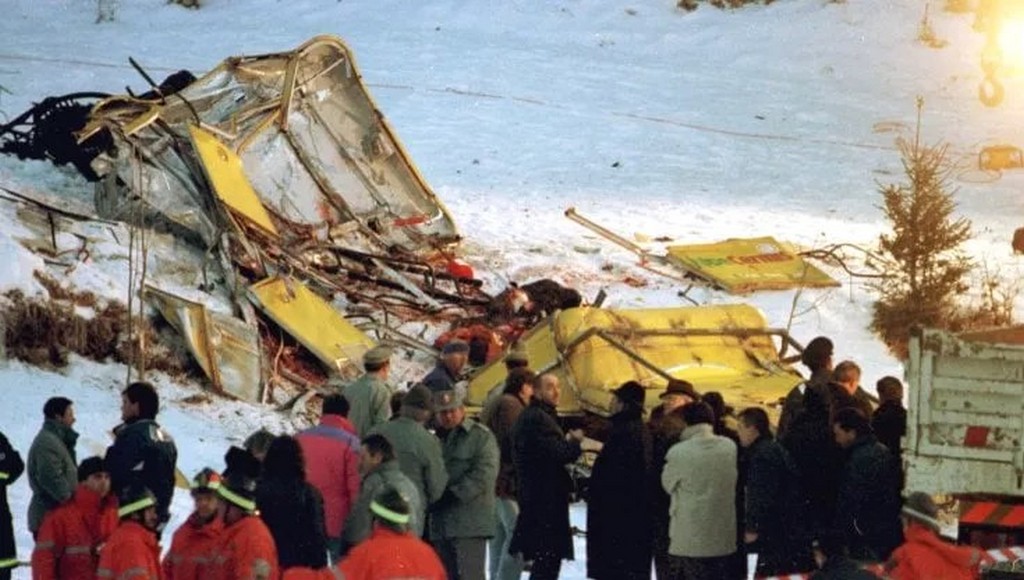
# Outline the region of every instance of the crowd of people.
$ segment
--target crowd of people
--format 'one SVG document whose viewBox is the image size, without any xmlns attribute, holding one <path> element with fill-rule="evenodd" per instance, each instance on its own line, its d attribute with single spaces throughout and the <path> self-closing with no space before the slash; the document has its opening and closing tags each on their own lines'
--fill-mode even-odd
<svg viewBox="0 0 1024 580">
<path fill-rule="evenodd" d="M 53 397 L 43 407 L 44 423 L 25 460 L 0 436 L 0 580 L 18 565 L 6 489 L 25 471 L 32 494 L 27 520 L 35 542 L 31 564 L 33 579 L 127 578 L 268 580 L 413 578 L 462 580 L 557 579 L 564 560 L 575 558 L 569 507 L 575 485 L 568 469 L 585 454 L 596 453 L 585 493 L 587 577 L 598 579 L 657 579 L 712 580 L 746 579 L 751 564 L 758 576 L 814 571 L 813 579 L 875 578 L 861 564 L 883 561 L 889 577 L 901 579 L 976 578 L 979 552 L 940 540 L 936 506 L 926 494 L 904 493 L 899 454 L 906 423 L 901 382 L 890 376 L 877 382 L 878 403 L 860 388 L 860 368 L 848 360 L 833 366 L 833 343 L 822 336 L 810 342 L 801 357 L 811 376 L 787 394 L 777 428 L 763 408 L 730 409 L 717 392 L 700 393 L 687 381 L 671 380 L 647 417 L 645 387 L 632 380 L 614 390 L 609 424 L 588 438 L 581 429 L 565 429 L 557 414 L 562 387 L 557 373 L 534 373 L 524 352 L 514 350 L 507 356 L 505 385 L 489 395 L 478 418 L 468 416 L 460 379 L 470 348 L 455 340 L 444 346 L 436 368 L 405 392 L 388 385 L 392 351 L 381 345 L 364 355 L 365 376 L 348 384 L 332 384 L 317 426 L 292 434 L 274 434 L 262 429 L 226 453 L 224 470 L 203 469 L 189 482 L 195 510 L 177 530 L 167 530 L 177 459 L 176 443 L 156 421 L 160 399 L 150 383 L 134 382 L 122 392 L 122 420 L 105 455 L 76 461 L 75 406 L 69 398 Z M 161 558 L 160 540 L 166 537 L 171 545 Z"/>
</svg>

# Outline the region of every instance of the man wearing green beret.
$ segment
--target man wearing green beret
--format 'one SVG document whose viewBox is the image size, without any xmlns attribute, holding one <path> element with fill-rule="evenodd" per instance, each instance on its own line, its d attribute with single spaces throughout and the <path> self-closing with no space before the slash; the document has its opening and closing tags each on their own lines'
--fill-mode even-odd
<svg viewBox="0 0 1024 580">
<path fill-rule="evenodd" d="M 387 382 L 390 367 L 391 349 L 385 346 L 378 346 L 366 352 L 363 359 L 365 374 L 354 382 L 341 388 L 340 392 L 347 399 L 350 406 L 348 418 L 356 429 L 359 437 L 365 437 L 374 426 L 387 422 L 391 416 L 390 399 L 394 390 Z"/>
</svg>

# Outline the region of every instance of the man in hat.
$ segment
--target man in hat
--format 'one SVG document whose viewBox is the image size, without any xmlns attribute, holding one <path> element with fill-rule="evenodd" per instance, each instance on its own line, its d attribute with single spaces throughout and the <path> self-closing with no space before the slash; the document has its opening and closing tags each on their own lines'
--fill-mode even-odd
<svg viewBox="0 0 1024 580">
<path fill-rule="evenodd" d="M 148 488 L 135 484 L 128 484 L 120 492 L 118 513 L 120 523 L 107 542 L 101 549 L 97 574 L 97 578 L 127 578 L 131 577 L 152 578 L 161 578 L 161 570 L 159 561 L 160 549 L 157 539 L 156 531 L 159 524 L 158 505 L 156 497 Z"/>
<path fill-rule="evenodd" d="M 358 496 L 360 487 L 359 456 L 360 441 L 355 429 L 346 417 L 350 414 L 349 404 L 345 396 L 335 394 L 324 398 L 319 426 L 299 432 L 295 438 L 301 446 L 305 462 L 306 480 L 315 487 L 322 495 L 328 552 L 335 561 L 340 554 L 342 526 Z"/>
<path fill-rule="evenodd" d="M 17 480 L 24 470 L 24 464 L 19 453 L 11 445 L 5 436 L 0 432 L 0 580 L 8 580 L 13 569 L 17 566 L 16 548 L 13 527 L 12 516 L 8 502 L 7 493 L 7 488 Z"/>
<path fill-rule="evenodd" d="M 430 391 L 435 392 L 451 390 L 456 390 L 456 384 L 460 379 L 460 375 L 467 363 L 470 349 L 469 344 L 460 340 L 452 340 L 442 347 L 441 355 L 435 367 L 421 381 Z"/>
<path fill-rule="evenodd" d="M 340 577 L 350 580 L 377 580 L 381 578 L 415 578 L 425 580 L 444 580 L 446 576 L 445 570 L 433 549 L 410 530 L 411 511 L 409 500 L 393 487 L 387 485 L 375 495 L 368 508 L 372 515 L 373 529 L 369 538 L 352 550 L 338 568 L 339 574 L 320 574 L 324 579 Z"/>
<path fill-rule="evenodd" d="M 649 579 L 651 575 L 651 539 L 648 479 L 652 452 L 650 435 L 643 422 L 645 390 L 637 381 L 628 381 L 613 392 L 611 422 L 612 426 L 603 448 L 595 460 L 589 484 L 589 497 L 587 503 L 587 577 L 597 579 Z"/>
<path fill-rule="evenodd" d="M 190 486 L 195 508 L 192 514 L 174 533 L 171 546 L 163 561 L 164 580 L 202 580 L 211 574 L 211 567 L 218 548 L 224 528 L 223 520 L 219 517 L 220 500 L 217 492 L 221 483 L 221 476 L 211 468 L 205 468 L 192 479 Z"/>
<path fill-rule="evenodd" d="M 110 478 L 103 461 L 100 457 L 91 457 L 82 461 L 78 469 L 78 485 L 71 499 L 46 515 L 38 532 L 36 545 L 32 555 L 33 578 L 40 580 L 51 580 L 85 578 L 93 578 L 97 575 L 99 549 L 108 539 L 118 525 L 117 501 L 110 493 Z"/>
<path fill-rule="evenodd" d="M 661 482 L 661 476 L 669 448 L 677 442 L 684 427 L 680 411 L 684 405 L 700 400 L 700 396 L 690 382 L 678 379 L 670 379 L 665 391 L 659 395 L 660 404 L 652 410 L 648 424 L 652 445 L 652 456 L 648 479 L 649 497 L 651 503 L 652 547 L 655 568 L 658 578 L 667 578 L 669 573 L 669 516 L 670 498 L 663 488 Z"/>
<path fill-rule="evenodd" d="M 399 418 L 377 426 L 370 433 L 384 435 L 393 446 L 402 471 L 416 486 L 426 506 L 440 499 L 447 484 L 448 476 L 444 463 L 439 439 L 427 430 L 426 425 L 432 416 L 433 406 L 433 393 L 424 385 L 418 384 L 411 387 L 403 399 Z"/>
<path fill-rule="evenodd" d="M 442 451 L 445 466 L 449 476 L 446 488 L 441 498 L 431 506 L 429 522 L 429 538 L 438 551 L 451 580 L 481 580 L 485 579 L 486 540 L 494 535 L 495 484 L 499 466 L 499 453 L 496 439 L 489 429 L 475 420 L 467 417 L 462 398 L 456 391 L 442 391 L 435 394 L 438 424 L 444 433 Z"/>
<path fill-rule="evenodd" d="M 388 346 L 379 345 L 366 352 L 363 358 L 364 373 L 360 378 L 348 385 L 341 388 L 340 393 L 344 395 L 350 406 L 348 418 L 355 428 L 358 437 L 365 436 L 374 426 L 387 422 L 391 415 L 390 398 L 395 389 L 387 382 L 390 369 L 390 360 L 393 353 Z"/>
<path fill-rule="evenodd" d="M 423 536 L 426 507 L 420 496 L 419 491 L 410 479 L 402 472 L 396 459 L 393 446 L 387 438 L 379 434 L 371 434 L 362 440 L 360 450 L 360 470 L 362 478 L 359 496 L 343 527 L 343 548 L 349 549 L 359 544 L 371 535 L 373 515 L 371 508 L 372 503 L 377 494 L 386 488 L 393 488 L 402 495 L 407 503 L 407 513 L 410 517 L 406 523 L 408 529 L 418 537 Z"/>
<path fill-rule="evenodd" d="M 225 527 L 208 578 L 212 580 L 271 580 L 279 577 L 277 552 L 273 537 L 261 518 L 257 515 L 255 498 L 256 490 L 256 481 L 251 474 L 239 470 L 231 473 L 222 481 L 217 490 L 220 499 L 219 514 Z"/>
<path fill-rule="evenodd" d="M 887 577 L 896 580 L 914 580 L 928 578 L 951 580 L 969 580 L 977 577 L 981 554 L 976 548 L 956 546 L 939 538 L 940 523 L 937 519 L 938 510 L 930 495 L 916 491 L 907 498 L 901 512 L 905 543 L 894 551 L 886 565 Z"/>
<path fill-rule="evenodd" d="M 827 387 L 832 378 L 834 345 L 831 340 L 823 336 L 818 336 L 811 340 L 803 350 L 800 357 L 801 362 L 810 372 L 810 379 L 792 388 L 783 401 L 783 407 L 777 430 L 777 435 L 780 439 L 784 437 L 793 420 L 803 412 L 803 397 L 807 389 L 818 390 L 822 398 L 827 404 L 830 400 L 827 391 Z"/>
</svg>

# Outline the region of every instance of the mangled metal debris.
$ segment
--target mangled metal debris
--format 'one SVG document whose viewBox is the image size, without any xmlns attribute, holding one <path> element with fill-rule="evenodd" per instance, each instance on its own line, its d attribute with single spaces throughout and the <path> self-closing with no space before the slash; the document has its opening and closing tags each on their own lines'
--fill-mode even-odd
<svg viewBox="0 0 1024 580">
<path fill-rule="evenodd" d="M 271 319 L 302 344 L 322 362 L 342 377 L 355 379 L 362 372 L 361 363 L 362 355 L 376 343 L 342 316 L 337 310 L 310 290 L 298 280 L 274 277 L 250 286 L 249 295 L 252 301 Z"/>
<path fill-rule="evenodd" d="M 146 286 L 144 296 L 181 335 L 185 340 L 186 346 L 210 380 L 214 390 L 221 394 L 246 401 L 263 401 L 265 395 L 262 351 L 257 330 L 243 320 L 209 310 L 204 305 L 161 290 L 152 286 Z"/>
<path fill-rule="evenodd" d="M 803 349 L 784 330 L 769 328 L 762 312 L 746 304 L 713 306 L 639 309 L 574 308 L 560 311 L 540 323 L 520 338 L 518 347 L 527 353 L 532 370 L 557 374 L 563 386 L 559 409 L 561 414 L 581 414 L 585 412 L 606 416 L 611 414 L 612 390 L 629 380 L 635 380 L 651 391 L 662 392 L 669 378 L 688 380 L 701 392 L 718 390 L 730 404 L 740 407 L 775 403 L 803 378 L 783 360 L 787 351 L 798 352 Z M 484 368 L 469 381 L 468 402 L 471 406 L 482 406 L 490 394 L 504 382 L 506 371 L 503 357 Z M 650 394 L 646 399 L 648 407 L 656 406 L 658 399 Z"/>
<path fill-rule="evenodd" d="M 349 49 L 338 38 L 318 36 L 291 52 L 229 58 L 202 77 L 172 91 L 110 97 L 98 102 L 78 136 L 83 151 L 98 152 L 90 165 L 97 178 L 95 204 L 100 217 L 169 231 L 207 252 L 202 272 L 220 270 L 223 287 L 235 303 L 236 318 L 212 313 L 197 302 L 152 288 L 148 300 L 176 327 L 217 390 L 247 400 L 263 400 L 269 364 L 268 350 L 283 350 L 284 343 L 267 344 L 273 334 L 260 330 L 269 324 L 286 333 L 322 364 L 325 374 L 355 374 L 361 354 L 375 343 L 330 304 L 336 300 L 348 308 L 398 321 L 428 317 L 457 318 L 483 306 L 490 299 L 451 252 L 460 238 L 450 215 L 424 181 L 366 89 Z M 310 373 L 296 372 L 291 375 L 308 378 Z"/>
<path fill-rule="evenodd" d="M 193 148 L 188 141 L 189 128 L 198 126 L 211 133 L 240 157 L 247 177 L 264 206 L 284 227 L 284 244 L 308 240 L 341 242 L 351 247 L 384 251 L 394 248 L 417 255 L 428 254 L 458 241 L 459 235 L 446 209 L 426 184 L 367 91 L 349 49 L 337 38 L 321 35 L 291 52 L 230 58 L 164 102 L 144 101 L 129 97 L 113 97 L 98 104 L 81 136 L 83 143 L 106 132 L 114 139 L 114 153 L 99 156 L 92 165 L 102 180 L 97 191 L 98 209 L 109 217 L 124 216 L 135 203 L 198 236 L 212 248 L 223 225 L 210 215 L 208 188 Z"/>
</svg>

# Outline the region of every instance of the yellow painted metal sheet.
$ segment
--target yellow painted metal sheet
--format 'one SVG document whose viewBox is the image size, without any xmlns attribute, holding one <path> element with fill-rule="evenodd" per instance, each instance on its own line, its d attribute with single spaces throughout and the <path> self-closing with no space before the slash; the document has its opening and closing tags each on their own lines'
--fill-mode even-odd
<svg viewBox="0 0 1024 580">
<path fill-rule="evenodd" d="M 678 266 L 712 282 L 733 294 L 742 294 L 763 290 L 783 290 L 802 287 L 831 287 L 840 286 L 838 282 L 772 237 L 724 240 L 718 243 L 671 246 L 667 248 L 667 259 Z"/>
<path fill-rule="evenodd" d="M 163 316 L 184 338 L 188 349 L 209 379 L 217 392 L 242 400 L 261 403 L 263 390 L 261 350 L 257 331 L 241 320 L 222 314 L 208 311 L 202 304 L 147 286 L 145 294 L 147 300 L 157 308 Z"/>
<path fill-rule="evenodd" d="M 523 340 L 533 369 L 539 371 L 554 369 L 563 380 L 562 398 L 558 411 L 569 414 L 590 411 L 605 415 L 610 413 L 611 390 L 629 380 L 637 380 L 648 389 L 646 404 L 648 408 L 658 405 L 658 394 L 665 389 L 666 379 L 611 343 L 616 342 L 670 376 L 690 381 L 700 392 L 719 391 L 730 405 L 740 407 L 773 404 L 803 378 L 779 360 L 777 347 L 772 337 L 763 333 L 767 328 L 763 314 L 746 304 L 658 309 L 622 310 L 579 308 L 562 311 L 532 329 Z M 502 383 L 505 377 L 503 361 L 499 360 L 484 369 L 470 381 L 469 405 L 481 405 L 489 390 Z"/>
<path fill-rule="evenodd" d="M 261 281 L 249 287 L 249 295 L 252 301 L 276 323 L 310 351 L 328 367 L 344 374 L 361 364 L 363 354 L 375 345 L 374 341 L 347 320 L 325 300 L 310 290 L 298 280 L 273 277 Z"/>
<path fill-rule="evenodd" d="M 240 157 L 226 146 L 214 134 L 195 126 L 189 126 L 193 145 L 204 167 L 206 174 L 217 197 L 233 211 L 266 232 L 276 237 L 278 233 L 269 215 L 252 186 L 246 174 Z"/>
</svg>

